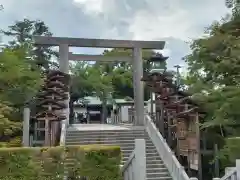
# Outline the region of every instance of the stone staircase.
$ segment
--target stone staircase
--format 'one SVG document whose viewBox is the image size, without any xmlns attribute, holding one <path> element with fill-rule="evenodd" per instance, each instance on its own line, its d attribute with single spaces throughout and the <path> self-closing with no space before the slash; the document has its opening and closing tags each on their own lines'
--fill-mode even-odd
<svg viewBox="0 0 240 180">
<path fill-rule="evenodd" d="M 95 144 L 114 145 L 118 145 L 121 147 L 122 155 L 123 161 L 122 159 L 122 164 L 124 164 L 134 149 L 134 139 L 145 139 L 146 143 L 146 156 L 147 180 L 168 180 L 172 179 L 168 171 L 163 162 L 159 156 L 155 147 L 152 142 L 149 138 L 147 133 L 142 129 L 128 129 L 126 130 L 80 130 L 82 131 L 76 130 L 67 130 L 66 139 L 66 145 L 80 145 Z"/>
</svg>

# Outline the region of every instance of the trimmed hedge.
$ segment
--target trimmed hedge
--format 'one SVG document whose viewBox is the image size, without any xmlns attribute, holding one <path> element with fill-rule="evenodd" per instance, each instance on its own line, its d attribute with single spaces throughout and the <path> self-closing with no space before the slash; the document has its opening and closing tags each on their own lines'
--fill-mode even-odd
<svg viewBox="0 0 240 180">
<path fill-rule="evenodd" d="M 121 179 L 120 171 L 119 167 L 121 160 L 121 154 L 120 147 L 112 146 L 86 145 L 88 146 L 69 146 L 65 147 L 37 148 L 0 148 L 0 179 L 3 180 L 62 180 L 64 176 L 64 172 L 68 172 L 69 179 L 80 179 L 80 176 L 85 177 L 90 180 L 117 180 Z"/>
</svg>

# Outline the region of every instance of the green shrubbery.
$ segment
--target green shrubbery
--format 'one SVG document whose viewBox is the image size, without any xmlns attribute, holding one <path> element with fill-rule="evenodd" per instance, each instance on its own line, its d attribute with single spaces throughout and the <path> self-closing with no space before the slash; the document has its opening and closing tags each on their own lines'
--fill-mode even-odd
<svg viewBox="0 0 240 180">
<path fill-rule="evenodd" d="M 225 167 L 230 167 L 235 166 L 236 159 L 240 159 L 240 137 L 233 137 L 229 138 L 226 138 L 225 143 L 225 145 L 223 149 L 221 150 L 220 155 L 219 157 L 221 162 L 224 166 Z"/>
<path fill-rule="evenodd" d="M 79 179 L 80 176 L 88 177 L 89 180 L 105 180 L 109 179 L 113 180 L 117 180 L 121 178 L 120 171 L 119 167 L 121 159 L 121 154 L 120 147 L 110 146 L 103 146 L 92 145 L 88 146 L 71 146 L 65 147 L 37 148 L 0 148 L 0 179 L 3 180 L 63 180 L 64 172 L 68 171 L 68 177 L 72 179 Z"/>
</svg>

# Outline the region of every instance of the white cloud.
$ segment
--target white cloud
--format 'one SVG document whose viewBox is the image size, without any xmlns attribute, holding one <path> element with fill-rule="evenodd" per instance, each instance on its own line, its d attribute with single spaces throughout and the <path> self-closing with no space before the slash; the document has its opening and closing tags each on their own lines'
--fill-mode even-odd
<svg viewBox="0 0 240 180">
<path fill-rule="evenodd" d="M 196 4 L 187 0 L 183 0 L 180 5 L 179 0 L 170 0 L 163 3 L 159 0 L 158 2 L 152 3 L 154 0 L 147 3 L 148 8 L 143 9 L 138 11 L 133 17 L 131 23 L 129 27 L 129 31 L 133 34 L 133 39 L 149 39 L 154 40 L 163 38 L 167 38 L 171 37 L 183 40 L 184 41 L 192 39 L 201 36 L 205 28 L 210 25 L 212 21 L 221 19 L 228 11 L 224 4 L 223 0 L 220 1 L 214 0 L 207 2 L 203 0 L 203 3 L 200 4 L 199 2 Z M 187 2 L 193 5 L 186 6 Z M 160 8 L 153 8 L 158 7 Z"/>
<path fill-rule="evenodd" d="M 104 24 L 107 24 L 111 27 L 100 37 L 109 38 L 114 37 L 118 39 L 150 40 L 166 40 L 166 45 L 165 49 L 161 51 L 165 56 L 169 56 L 168 63 L 169 68 L 180 63 L 183 67 L 182 70 L 185 70 L 187 67 L 184 61 L 180 60 L 190 52 L 189 44 L 184 42 L 197 38 L 203 34 L 205 28 L 209 26 L 214 20 L 219 20 L 229 11 L 225 6 L 225 0 L 203 0 L 199 1 L 185 0 L 167 0 L 153 0 L 149 1 L 145 0 L 101 0 L 103 10 L 99 13 L 90 13 L 87 15 L 94 17 L 96 21 L 100 21 Z M 81 6 L 86 9 L 90 4 L 85 1 L 85 5 Z M 107 2 L 112 2 L 108 4 Z"/>
<path fill-rule="evenodd" d="M 73 2 L 76 4 L 84 7 L 85 12 L 90 14 L 93 13 L 102 13 L 104 11 L 103 6 L 103 0 L 74 0 Z"/>
<path fill-rule="evenodd" d="M 131 34 L 131 39 L 146 40 L 154 40 L 171 37 L 183 40 L 188 40 L 192 38 L 195 38 L 201 35 L 205 27 L 209 25 L 214 20 L 219 19 L 226 14 L 227 10 L 225 6 L 224 0 L 204 0 L 200 1 L 184 0 L 181 1 L 177 0 L 152 0 L 150 1 L 144 0 L 73 0 L 87 12 L 88 12 L 89 16 L 93 16 L 104 23 L 108 23 L 114 26 L 118 26 L 124 22 L 127 26 L 126 34 Z"/>
<path fill-rule="evenodd" d="M 175 13 L 168 15 L 153 15 L 148 12 L 143 10 L 143 11 L 138 12 L 133 19 L 132 23 L 129 27 L 129 31 L 134 34 L 133 39 L 140 39 L 142 40 L 147 39 L 151 40 L 163 38 L 174 37 L 180 39 L 185 40 L 192 36 L 194 36 L 194 32 L 190 33 L 191 34 L 187 33 L 192 24 L 191 23 L 186 17 L 189 15 L 186 11 L 182 10 L 175 11 Z M 181 20 L 185 19 L 185 21 Z M 182 22 L 181 24 L 178 22 Z"/>
<path fill-rule="evenodd" d="M 177 64 L 182 64 L 181 58 L 190 52 L 189 45 L 184 42 L 187 39 L 200 36 L 203 31 L 213 20 L 217 20 L 226 14 L 227 10 L 225 6 L 224 0 L 165 0 L 43 0 L 39 1 L 33 0 L 21 0 L 20 7 L 17 0 L 0 0 L 0 4 L 3 4 L 5 7 L 4 11 L 0 12 L 0 28 L 5 29 L 8 25 L 12 25 L 17 20 L 21 20 L 25 17 L 32 19 L 41 19 L 48 25 L 55 36 L 94 38 L 127 39 L 156 40 L 166 40 L 166 49 L 163 50 L 164 55 L 169 56 L 168 64 L 172 67 Z M 96 51 L 91 49 L 84 49 L 84 53 L 91 53 Z"/>
</svg>

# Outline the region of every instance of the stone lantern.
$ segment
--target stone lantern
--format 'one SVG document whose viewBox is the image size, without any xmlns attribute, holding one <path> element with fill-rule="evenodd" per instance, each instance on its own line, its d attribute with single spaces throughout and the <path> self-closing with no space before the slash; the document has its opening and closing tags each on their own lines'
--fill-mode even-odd
<svg viewBox="0 0 240 180">
<path fill-rule="evenodd" d="M 165 57 L 161 54 L 159 53 L 151 57 L 150 58 L 147 63 L 147 68 L 149 73 L 162 73 L 166 72 L 166 61 L 168 58 L 169 57 Z"/>
</svg>

